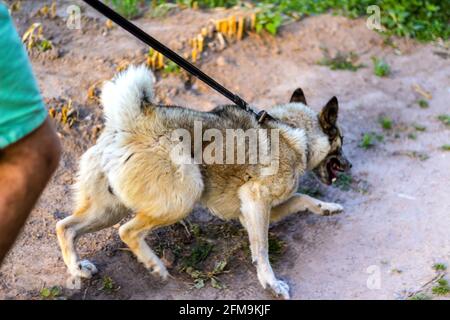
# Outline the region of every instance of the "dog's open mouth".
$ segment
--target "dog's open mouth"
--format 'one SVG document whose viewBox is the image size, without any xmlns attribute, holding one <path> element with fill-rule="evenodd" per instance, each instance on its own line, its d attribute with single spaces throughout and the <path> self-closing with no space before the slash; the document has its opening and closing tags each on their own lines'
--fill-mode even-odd
<svg viewBox="0 0 450 320">
<path fill-rule="evenodd" d="M 345 170 L 344 166 L 341 163 L 336 157 L 334 157 L 330 159 L 327 164 L 327 169 L 329 178 L 329 182 L 332 183 L 336 181 L 338 174 L 338 172 L 344 172 Z"/>
</svg>

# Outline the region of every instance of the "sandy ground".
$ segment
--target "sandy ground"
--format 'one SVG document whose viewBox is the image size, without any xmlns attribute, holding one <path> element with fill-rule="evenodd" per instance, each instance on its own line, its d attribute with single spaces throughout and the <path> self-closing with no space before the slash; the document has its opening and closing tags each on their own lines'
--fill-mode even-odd
<svg viewBox="0 0 450 320">
<path fill-rule="evenodd" d="M 450 264 L 450 153 L 441 150 L 441 145 L 450 143 L 450 129 L 436 119 L 439 114 L 449 114 L 450 82 L 449 50 L 436 44 L 421 44 L 411 41 L 394 39 L 397 48 L 386 44 L 380 35 L 367 29 L 364 21 L 324 15 L 305 19 L 285 26 L 278 37 L 252 35 L 220 52 L 212 52 L 202 60 L 201 67 L 220 82 L 263 109 L 287 101 L 295 88 L 302 87 L 311 106 L 317 110 L 334 94 L 339 98 L 341 108 L 339 120 L 345 136 L 345 150 L 353 165 L 353 181 L 347 191 L 337 187 L 324 187 L 310 177 L 304 181 L 307 186 L 316 190 L 319 198 L 344 204 L 345 213 L 334 217 L 319 217 L 306 213 L 299 213 L 273 226 L 271 233 L 286 244 L 274 263 L 276 273 L 290 284 L 293 299 L 404 299 L 410 293 L 420 290 L 428 293 L 437 274 L 432 267 L 437 262 Z M 112 77 L 119 63 L 125 59 L 136 63 L 143 61 L 146 47 L 118 28 L 106 32 L 104 20 L 91 10 L 86 10 L 82 30 L 69 30 L 65 25 L 65 6 L 73 2 L 65 1 L 58 9 L 58 17 L 50 21 L 33 14 L 44 1 L 30 1 L 21 12 L 13 14 L 21 35 L 33 21 L 42 21 L 46 33 L 59 51 L 33 56 L 32 62 L 44 96 L 50 107 L 59 99 L 71 99 L 79 114 L 77 123 L 71 128 L 57 123 L 64 149 L 61 165 L 27 223 L 22 235 L 0 270 L 0 299 L 40 299 L 40 290 L 45 287 L 61 286 L 60 297 L 78 299 L 272 299 L 271 294 L 261 289 L 245 248 L 246 236 L 239 224 L 220 221 L 198 208 L 185 224 L 201 228 L 200 236 L 215 247 L 202 265 L 205 271 L 230 251 L 226 273 L 217 277 L 227 288 L 215 289 L 208 281 L 202 289 L 192 288 L 193 279 L 182 270 L 180 260 L 170 261 L 173 278 L 167 283 L 161 283 L 152 278 L 124 247 L 114 228 L 83 237 L 79 242 L 79 252 L 98 266 L 100 273 L 94 279 L 83 281 L 80 289 L 66 289 L 67 276 L 57 243 L 54 228 L 55 222 L 71 213 L 71 188 L 80 155 L 94 143 L 102 122 L 100 105 L 86 97 L 88 89 L 93 83 Z M 161 19 L 140 18 L 135 22 L 159 39 L 175 48 L 187 38 L 197 33 L 205 22 L 228 13 L 223 11 L 202 12 L 182 11 Z M 157 95 L 162 102 L 179 104 L 203 110 L 228 101 L 197 82 L 187 87 L 183 77 L 176 75 L 160 77 L 157 86 Z M 177 245 L 185 257 L 196 241 L 181 224 L 154 232 L 147 240 L 166 254 Z M 316 63 L 323 57 L 322 47 L 333 53 L 354 51 L 367 67 L 356 71 L 333 71 Z M 383 57 L 391 66 L 392 72 L 388 78 L 375 77 L 372 68 L 371 56 Z M 362 134 L 372 131 L 385 137 L 368 151 L 359 146 Z M 433 95 L 427 109 L 420 108 L 417 101 L 423 98 L 411 88 L 416 83 Z M 394 128 L 383 131 L 377 121 L 382 114 L 394 119 Z M 104 289 L 105 277 L 110 277 L 114 283 L 113 290 Z M 422 133 L 413 128 L 418 124 L 427 128 Z"/>
</svg>

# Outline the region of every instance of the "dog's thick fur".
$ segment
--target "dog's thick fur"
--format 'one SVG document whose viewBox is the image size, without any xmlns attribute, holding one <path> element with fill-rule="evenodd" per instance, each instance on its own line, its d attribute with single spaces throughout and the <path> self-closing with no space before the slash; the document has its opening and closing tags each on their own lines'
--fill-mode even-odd
<svg viewBox="0 0 450 320">
<path fill-rule="evenodd" d="M 210 112 L 202 112 L 176 107 L 166 107 L 153 104 L 153 75 L 144 67 L 131 67 L 104 86 L 102 93 L 102 100 L 106 121 L 105 128 L 97 143 L 82 155 L 76 186 L 75 211 L 72 215 L 57 223 L 56 229 L 64 260 L 72 276 L 89 277 L 97 271 L 95 266 L 87 260 L 80 261 L 75 251 L 75 241 L 81 235 L 112 226 L 131 213 L 135 216 L 119 228 L 120 237 L 147 269 L 165 279 L 169 275 L 164 265 L 145 242 L 145 235 L 152 230 L 178 222 L 189 214 L 196 203 L 200 203 L 222 219 L 239 219 L 248 232 L 251 246 L 252 260 L 256 266 L 258 279 L 264 288 L 270 288 L 279 296 L 289 299 L 289 288 L 286 283 L 277 279 L 269 263 L 268 250 L 268 230 L 270 221 L 276 221 L 292 213 L 308 210 L 319 215 L 335 214 L 343 210 L 339 204 L 326 203 L 296 192 L 299 177 L 309 170 L 315 170 L 321 180 L 327 184 L 331 181 L 328 158 L 333 155 L 342 158 L 340 162 L 348 166 L 341 152 L 342 137 L 336 125 L 337 113 L 337 99 L 332 99 L 319 115 L 307 106 L 301 88 L 292 95 L 291 103 L 274 107 L 270 112 L 277 121 L 269 120 L 260 126 L 252 114 L 233 106 L 220 107 Z M 181 164 L 172 160 L 170 153 L 176 142 L 171 140 L 172 131 L 181 127 L 192 133 L 194 120 L 202 121 L 204 129 L 215 128 L 223 132 L 228 128 L 239 129 L 260 128 L 279 129 L 279 168 L 275 175 L 261 175 L 261 164 L 208 165 L 202 164 Z"/>
</svg>

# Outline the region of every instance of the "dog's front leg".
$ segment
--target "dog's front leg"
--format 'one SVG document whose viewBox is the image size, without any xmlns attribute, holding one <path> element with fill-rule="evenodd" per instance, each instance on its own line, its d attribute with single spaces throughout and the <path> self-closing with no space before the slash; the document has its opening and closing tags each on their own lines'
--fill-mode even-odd
<svg viewBox="0 0 450 320">
<path fill-rule="evenodd" d="M 284 282 L 276 278 L 269 261 L 268 250 L 268 233 L 270 217 L 270 206 L 266 203 L 257 186 L 253 185 L 245 185 L 239 190 L 241 201 L 241 220 L 248 233 L 253 263 L 256 264 L 258 278 L 263 288 L 270 288 L 278 296 L 288 299 L 290 298 L 288 285 Z"/>
<path fill-rule="evenodd" d="M 337 214 L 343 211 L 343 207 L 336 203 L 330 203 L 321 201 L 311 197 L 307 195 L 296 193 L 290 198 L 286 201 L 272 208 L 271 213 L 271 221 L 277 221 L 291 214 L 298 212 L 307 210 L 315 214 L 326 216 L 331 215 Z"/>
</svg>

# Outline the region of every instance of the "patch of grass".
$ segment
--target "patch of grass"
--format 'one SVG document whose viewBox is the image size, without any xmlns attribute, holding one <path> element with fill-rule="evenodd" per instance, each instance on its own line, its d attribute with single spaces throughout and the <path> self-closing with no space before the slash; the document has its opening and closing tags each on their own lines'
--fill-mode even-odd
<svg viewBox="0 0 450 320">
<path fill-rule="evenodd" d="M 258 4 L 258 10 L 255 29 L 256 28 L 257 34 L 264 30 L 274 36 L 276 35 L 283 22 L 283 17 L 279 9 L 275 6 L 271 4 Z"/>
<path fill-rule="evenodd" d="M 269 233 L 269 258 L 272 263 L 275 263 L 280 257 L 284 252 L 286 248 L 286 242 L 281 239 L 273 233 Z"/>
<path fill-rule="evenodd" d="M 41 289 L 40 293 L 40 297 L 43 299 L 54 299 L 60 296 L 61 294 L 61 288 L 57 286 L 54 286 L 50 288 L 45 288 Z"/>
<path fill-rule="evenodd" d="M 193 288 L 200 289 L 204 287 L 209 280 L 212 287 L 218 289 L 223 289 L 227 287 L 217 278 L 220 274 L 226 273 L 225 269 L 228 263 L 225 259 L 217 262 L 212 270 L 208 272 L 203 272 L 190 267 L 186 271 L 194 281 Z"/>
<path fill-rule="evenodd" d="M 445 144 L 441 146 L 441 149 L 444 151 L 450 151 L 450 144 Z"/>
<path fill-rule="evenodd" d="M 419 101 L 417 102 L 420 108 L 425 109 L 429 108 L 429 104 L 428 101 L 427 101 L 423 99 L 419 99 L 421 100 L 417 100 Z"/>
<path fill-rule="evenodd" d="M 104 291 L 110 293 L 120 290 L 120 287 L 116 285 L 114 281 L 111 277 L 107 276 L 104 276 L 102 279 L 102 285 L 99 289 L 99 290 Z"/>
<path fill-rule="evenodd" d="M 418 293 L 414 295 L 409 298 L 408 300 L 431 300 L 431 297 L 423 293 Z"/>
<path fill-rule="evenodd" d="M 431 41 L 439 38 L 446 39 L 450 36 L 450 2 L 439 0 L 420 0 L 415 1 L 407 0 L 304 0 L 247 0 L 258 7 L 268 7 L 260 17 L 262 21 L 259 28 L 260 32 L 263 28 L 272 34 L 276 34 L 280 25 L 285 18 L 293 19 L 330 12 L 353 18 L 367 16 L 367 6 L 376 5 L 381 8 L 381 23 L 383 27 L 382 33 L 388 36 L 394 35 L 402 37 L 415 38 L 422 41 Z M 158 0 L 151 0 L 155 4 L 171 3 L 176 2 L 180 7 L 201 8 L 230 7 L 246 2 L 237 0 L 178 0 L 174 1 Z M 138 2 L 143 0 L 109 0 L 116 2 L 130 2 L 130 9 L 133 13 L 133 2 Z"/>
<path fill-rule="evenodd" d="M 438 295 L 446 295 L 450 293 L 450 287 L 447 280 L 443 279 L 439 279 L 436 286 L 435 285 L 432 289 L 433 294 Z"/>
<path fill-rule="evenodd" d="M 335 180 L 334 185 L 344 191 L 348 191 L 352 188 L 351 187 L 353 180 L 352 176 L 349 174 L 344 173 L 340 173 L 337 177 L 336 182 Z"/>
<path fill-rule="evenodd" d="M 135 17 L 139 14 L 139 5 L 143 3 L 143 1 L 141 0 L 109 0 L 109 4 L 120 14 L 129 19 L 131 19 Z"/>
<path fill-rule="evenodd" d="M 181 68 L 175 63 L 173 61 L 169 61 L 164 67 L 163 69 L 163 73 L 167 74 L 176 73 L 174 74 L 179 74 L 181 72 Z"/>
<path fill-rule="evenodd" d="M 423 152 L 416 151 L 412 151 L 414 152 L 411 152 L 410 156 L 413 158 L 415 158 L 421 161 L 425 161 L 429 159 L 429 155 Z"/>
<path fill-rule="evenodd" d="M 168 14 L 173 10 L 179 7 L 178 6 L 178 5 L 174 3 L 171 3 L 163 1 L 162 3 L 158 3 L 162 1 L 154 1 L 152 2 L 157 2 L 152 5 L 152 8 L 148 11 L 146 15 L 152 18 L 160 18 L 164 17 Z"/>
<path fill-rule="evenodd" d="M 43 41 L 38 42 L 37 46 L 40 51 L 43 52 L 48 51 L 46 50 L 51 50 L 53 47 L 52 42 L 46 39 L 41 40 Z"/>
<path fill-rule="evenodd" d="M 413 126 L 415 129 L 416 130 L 422 132 L 426 131 L 426 127 L 422 125 L 418 124 L 414 124 Z"/>
<path fill-rule="evenodd" d="M 189 268 L 197 268 L 199 264 L 205 260 L 209 255 L 213 249 L 214 245 L 204 240 L 197 240 L 191 250 L 190 255 L 184 258 L 182 264 L 184 269 Z"/>
<path fill-rule="evenodd" d="M 388 130 L 392 129 L 393 125 L 393 123 L 392 119 L 387 116 L 382 116 L 381 118 L 380 116 L 379 122 L 381 126 L 384 130 Z"/>
<path fill-rule="evenodd" d="M 42 24 L 40 23 L 33 23 L 22 36 L 22 41 L 26 46 L 29 53 L 34 49 L 36 49 L 41 52 L 44 52 L 53 48 L 52 42 L 45 37 Z"/>
<path fill-rule="evenodd" d="M 450 115 L 446 114 L 443 114 L 438 116 L 438 120 L 439 120 L 444 124 L 448 126 L 450 126 Z"/>
<path fill-rule="evenodd" d="M 191 224 L 190 227 L 190 231 L 195 238 L 199 238 L 201 235 L 201 231 L 202 233 L 200 225 L 196 224 Z"/>
<path fill-rule="evenodd" d="M 375 144 L 373 137 L 373 135 L 368 133 L 365 133 L 362 138 L 360 143 L 359 146 L 364 149 L 368 149 L 374 146 Z"/>
<path fill-rule="evenodd" d="M 448 268 L 447 267 L 445 264 L 441 263 L 437 263 L 433 265 L 433 269 L 437 271 L 444 271 Z"/>
<path fill-rule="evenodd" d="M 303 0 L 248 0 L 258 7 L 267 7 L 261 17 L 260 31 L 264 29 L 272 34 L 276 34 L 278 29 L 285 17 L 293 19 L 330 12 L 353 18 L 367 16 L 367 6 L 376 5 L 381 8 L 381 23 L 383 27 L 382 33 L 388 36 L 394 35 L 402 37 L 415 38 L 422 41 L 431 41 L 439 38 L 446 39 L 450 36 L 450 26 L 448 22 L 450 18 L 450 2 L 439 0 L 424 0 L 418 1 L 402 0 Z M 158 3 L 175 2 L 182 7 L 199 8 L 230 7 L 243 2 L 236 0 L 179 0 L 175 1 L 153 0 L 152 2 Z M 126 2 L 126 0 L 109 0 L 116 2 Z M 140 0 L 127 0 L 132 3 Z"/>
<path fill-rule="evenodd" d="M 371 148 L 375 145 L 377 141 L 380 142 L 384 140 L 384 137 L 381 135 L 373 133 L 365 133 L 362 138 L 360 142 L 359 147 L 360 147 L 367 150 L 367 149 Z"/>
<path fill-rule="evenodd" d="M 186 6 L 192 8 L 209 8 L 224 7 L 228 8 L 234 6 L 238 3 L 238 0 L 177 0 L 176 2 L 182 6 Z"/>
<path fill-rule="evenodd" d="M 372 57 L 373 64 L 374 68 L 374 74 L 379 77 L 388 77 L 391 71 L 390 66 L 382 59 L 376 57 Z"/>
<path fill-rule="evenodd" d="M 366 67 L 362 64 L 357 64 L 358 56 L 352 52 L 348 53 L 338 52 L 335 57 L 330 57 L 327 51 L 325 49 L 325 57 L 317 63 L 320 65 L 327 66 L 332 70 L 348 70 L 354 72 L 361 68 Z"/>
<path fill-rule="evenodd" d="M 323 196 L 323 194 L 319 188 L 315 187 L 300 187 L 298 190 L 299 193 L 308 195 L 312 197 L 318 198 Z"/>
<path fill-rule="evenodd" d="M 450 1 L 434 0 L 413 1 L 409 0 L 319 0 L 265 0 L 260 2 L 274 4 L 282 12 L 287 15 L 295 13 L 302 15 L 315 15 L 325 13 L 330 11 L 353 18 L 359 17 L 367 15 L 367 7 L 371 5 L 376 5 L 380 7 L 381 11 L 381 23 L 384 29 L 382 32 L 388 36 L 393 35 L 403 37 L 416 38 L 422 41 L 429 41 L 439 39 L 437 38 L 447 39 L 450 34 L 450 26 L 448 22 L 450 19 Z"/>
</svg>

